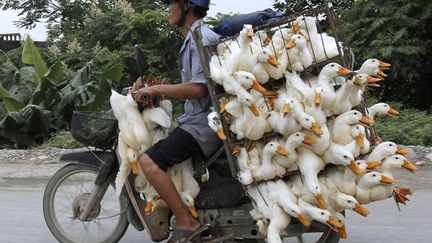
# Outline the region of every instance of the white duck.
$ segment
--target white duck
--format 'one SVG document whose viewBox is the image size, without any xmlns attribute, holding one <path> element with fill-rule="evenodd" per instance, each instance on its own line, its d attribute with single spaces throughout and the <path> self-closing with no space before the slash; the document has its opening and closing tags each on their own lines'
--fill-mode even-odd
<svg viewBox="0 0 432 243">
<path fill-rule="evenodd" d="M 368 152 L 369 152 L 370 147 L 370 143 L 366 137 L 365 128 L 365 127 L 359 124 L 351 126 L 351 136 L 352 136 L 354 140 L 344 146 L 345 149 L 351 152 L 354 157 L 358 157 L 360 154 L 364 154 Z"/>
<path fill-rule="evenodd" d="M 299 198 L 298 203 L 300 209 L 305 215 L 309 220 L 314 220 L 321 223 L 326 224 L 332 227 L 337 228 L 344 226 L 339 222 L 339 220 L 338 219 L 331 215 L 329 211 L 318 208 L 313 206 L 309 203 Z"/>
<path fill-rule="evenodd" d="M 370 76 L 378 77 L 383 79 L 387 77 L 387 75 L 382 71 L 391 67 L 391 64 L 383 62 L 377 59 L 373 58 L 365 60 L 359 70 L 356 71 L 356 72 L 369 75 Z"/>
<path fill-rule="evenodd" d="M 323 135 L 323 133 L 321 129 L 318 125 L 315 119 L 311 116 L 304 112 L 303 108 L 301 104 L 298 100 L 294 99 L 290 99 L 289 102 L 292 104 L 290 105 L 293 109 L 293 112 L 295 120 L 300 124 L 303 128 L 313 132 L 315 134 L 319 136 Z"/>
<path fill-rule="evenodd" d="M 364 174 L 359 180 L 357 184 L 355 197 L 360 204 L 367 204 L 373 201 L 372 197 L 371 196 L 371 190 L 375 187 L 381 184 L 389 185 L 394 183 L 394 180 L 392 178 L 384 176 L 382 173 L 376 172 L 371 172 Z"/>
<path fill-rule="evenodd" d="M 270 222 L 267 229 L 267 242 L 272 243 L 282 243 L 282 240 L 280 234 L 289 224 L 291 221 L 291 217 L 276 203 L 272 202 L 269 204 L 270 218 Z"/>
<path fill-rule="evenodd" d="M 351 134 L 351 126 L 361 123 L 368 125 L 373 125 L 373 121 L 366 117 L 360 112 L 356 110 L 352 110 L 344 113 L 338 116 L 334 121 L 332 128 L 332 141 L 338 144 L 345 145 L 349 143 L 354 140 Z"/>
<path fill-rule="evenodd" d="M 358 202 L 353 196 L 342 193 L 342 192 L 335 191 L 330 191 L 328 195 L 327 200 L 331 209 L 330 212 L 342 212 L 349 209 L 354 211 L 365 217 L 368 215 L 369 211 L 358 203 Z"/>
<path fill-rule="evenodd" d="M 264 30 L 260 30 L 256 32 L 253 37 L 253 42 L 250 44 L 252 49 L 252 52 L 255 53 L 259 52 L 261 50 L 269 44 L 270 44 L 271 40 L 266 31 Z"/>
<path fill-rule="evenodd" d="M 258 212 L 259 213 L 255 213 L 255 215 L 254 219 L 256 220 L 259 218 L 267 220 L 270 219 L 271 214 L 268 206 L 270 202 L 268 199 L 268 195 L 266 183 L 261 183 L 256 186 L 248 186 L 247 191 L 248 195 L 252 198 L 253 205 L 254 203 L 254 207 Z"/>
<path fill-rule="evenodd" d="M 355 85 L 355 81 L 357 76 L 355 76 L 350 79 L 347 79 L 345 83 L 336 91 L 335 96 L 335 101 L 333 106 L 331 109 L 332 114 L 334 115 L 338 115 L 350 110 L 354 107 L 350 100 L 350 96 L 353 89 Z"/>
<path fill-rule="evenodd" d="M 301 213 L 300 209 L 297 204 L 297 198 L 291 190 L 289 186 L 282 180 L 277 180 L 276 182 L 272 181 L 268 181 L 267 183 L 268 195 L 270 200 L 276 203 L 290 216 L 298 219 L 304 226 L 308 227 L 311 222 Z"/>
<path fill-rule="evenodd" d="M 316 140 L 312 138 L 301 132 L 295 132 L 288 137 L 284 145 L 285 150 L 288 152 L 288 156 L 275 155 L 273 158 L 274 161 L 280 165 L 290 170 L 297 168 L 296 163 L 298 157 L 296 149 L 297 148 L 303 144 L 313 145 L 316 141 Z"/>
<path fill-rule="evenodd" d="M 152 139 L 152 145 L 156 144 L 160 140 L 164 138 L 168 135 L 168 129 L 172 126 L 171 116 L 166 113 L 162 107 L 155 107 L 149 108 L 143 110 L 141 114 L 144 122 L 148 130 L 150 138 Z"/>
<path fill-rule="evenodd" d="M 240 152 L 237 158 L 237 162 L 240 170 L 237 175 L 238 180 L 244 185 L 249 185 L 253 182 L 253 178 L 250 166 L 249 165 L 249 158 L 248 153 L 245 147 L 240 148 Z"/>
<path fill-rule="evenodd" d="M 262 113 L 258 117 L 251 111 L 249 107 L 243 106 L 243 115 L 232 122 L 230 129 L 237 135 L 237 139 L 240 140 L 244 138 L 247 138 L 251 140 L 257 140 L 261 139 L 265 132 L 271 129 L 266 119 Z"/>
<path fill-rule="evenodd" d="M 335 102 L 336 96 L 333 85 L 331 83 L 334 78 L 341 75 L 348 75 L 351 71 L 342 67 L 342 66 L 336 63 L 330 63 L 323 67 L 318 77 L 317 84 L 318 86 L 322 87 L 323 91 L 321 95 L 321 103 L 322 107 L 326 112 L 327 116 L 331 115 L 331 110 Z"/>
<path fill-rule="evenodd" d="M 388 115 L 394 116 L 398 116 L 400 114 L 397 110 L 393 108 L 389 105 L 385 103 L 377 103 L 379 104 L 372 105 L 372 106 L 368 108 L 368 112 L 367 116 L 371 119 L 375 119 L 381 116 Z"/>
<path fill-rule="evenodd" d="M 269 116 L 267 120 L 273 131 L 279 133 L 284 136 L 288 136 L 288 135 L 301 130 L 302 128 L 301 124 L 296 121 L 293 110 L 294 103 L 294 99 L 285 99 L 284 103 L 283 108 L 279 111 L 274 110 L 269 112 Z"/>
<path fill-rule="evenodd" d="M 397 154 L 403 155 L 410 154 L 411 152 L 398 146 L 398 145 L 393 142 L 388 141 L 380 144 L 375 147 L 367 158 L 367 162 L 377 162 L 381 161 L 387 157 Z"/>
<path fill-rule="evenodd" d="M 353 86 L 349 95 L 349 100 L 353 107 L 360 105 L 363 99 L 363 95 L 366 88 L 369 84 L 369 86 L 376 85 L 377 82 L 381 81 L 381 79 L 371 77 L 371 76 L 364 74 L 359 74 L 355 75 L 354 80 L 355 85 Z"/>
<path fill-rule="evenodd" d="M 110 101 L 114 114 L 117 119 L 119 123 L 119 128 L 122 133 L 122 138 L 129 148 L 130 147 L 136 151 L 140 154 L 146 151 L 151 145 L 151 138 L 145 125 L 138 108 L 137 104 L 130 94 L 126 96 L 120 95 L 116 91 L 112 90 Z"/>
<path fill-rule="evenodd" d="M 314 90 L 310 87 L 301 79 L 300 75 L 294 72 L 290 72 L 286 71 L 284 75 L 286 79 L 286 89 L 289 96 L 293 96 L 294 97 L 300 102 L 306 102 L 310 97 L 314 97 Z"/>
<path fill-rule="evenodd" d="M 324 91 L 322 87 L 317 87 L 315 88 L 314 89 L 314 96 L 309 98 L 305 103 L 304 105 L 305 109 L 305 112 L 315 118 L 315 119 L 320 127 L 322 127 L 326 125 L 327 119 L 325 111 L 322 109 L 321 102 L 321 98 L 322 94 Z"/>
<path fill-rule="evenodd" d="M 329 148 L 326 152 L 323 157 L 323 160 L 327 163 L 329 163 L 339 165 L 348 166 L 352 171 L 358 175 L 359 175 L 363 172 L 362 171 L 357 165 L 352 154 L 349 151 L 345 150 L 343 146 L 338 144 L 332 143 L 331 144 Z"/>
<path fill-rule="evenodd" d="M 270 142 L 264 146 L 264 148 L 262 152 L 262 164 L 256 169 L 252 171 L 254 177 L 257 181 L 262 180 L 267 180 L 275 178 L 277 174 L 276 168 L 274 164 L 272 163 L 272 159 L 273 155 L 278 154 L 285 156 L 289 155 L 288 154 L 288 153 L 279 143 L 275 142 Z"/>
<path fill-rule="evenodd" d="M 199 194 L 200 188 L 198 183 L 193 176 L 192 162 L 191 160 L 187 160 L 188 162 L 187 166 L 182 170 L 182 181 L 183 189 L 180 195 L 182 199 L 185 204 L 189 209 L 193 217 L 198 217 L 198 214 L 195 207 L 195 202 L 194 200 L 197 196 Z"/>
<path fill-rule="evenodd" d="M 353 196 L 355 196 L 356 192 L 356 185 L 357 187 L 356 181 L 358 174 L 348 167 L 336 168 L 332 167 L 325 170 L 323 174 L 319 179 L 324 184 L 330 189 L 334 189 L 346 194 Z M 357 160 L 356 163 L 360 169 L 363 174 L 367 171 L 368 165 L 365 160 Z M 375 167 L 379 165 L 377 164 Z"/>
<path fill-rule="evenodd" d="M 292 36 L 287 45 L 288 51 L 289 60 L 288 66 L 287 68 L 293 71 L 300 72 L 302 72 L 313 63 L 313 58 L 311 53 L 309 49 L 308 48 L 307 41 L 306 37 L 303 36 L 299 34 L 296 34 Z"/>
<path fill-rule="evenodd" d="M 315 153 L 318 155 L 322 156 L 328 149 L 330 147 L 331 137 L 330 131 L 326 125 L 325 125 L 321 127 L 322 135 L 316 135 L 316 134 L 312 132 L 307 130 L 303 130 L 303 131 L 308 137 L 312 138 L 316 142 L 307 146 L 309 148 Z"/>
<path fill-rule="evenodd" d="M 326 57 L 326 53 L 324 51 L 323 40 L 322 40 L 317 28 L 315 18 L 310 16 L 301 16 L 296 19 L 296 21 L 300 26 L 300 30 L 299 30 L 301 34 L 310 40 L 308 44 L 311 53 L 313 57 L 315 62 L 321 61 L 327 59 Z"/>
<path fill-rule="evenodd" d="M 270 78 L 277 80 L 283 77 L 283 73 L 282 69 L 278 66 L 280 64 L 279 63 L 269 49 L 265 48 L 258 52 L 256 56 L 257 60 L 257 64 L 253 67 L 252 72 L 255 76 L 258 82 L 262 84 L 263 84 L 267 83 Z"/>
<path fill-rule="evenodd" d="M 240 45 L 240 49 L 232 53 L 226 57 L 226 66 L 229 72 L 229 73 L 233 73 L 237 71 L 248 71 L 248 72 L 252 71 L 254 64 L 255 66 L 255 61 L 252 54 L 250 44 L 253 40 L 254 31 L 252 25 L 244 25 L 244 27 L 238 36 L 238 40 Z"/>
<path fill-rule="evenodd" d="M 126 146 L 128 145 L 123 141 L 120 131 L 118 141 L 118 151 L 121 162 L 120 166 L 119 171 L 117 174 L 115 182 L 116 188 L 116 192 L 120 195 L 123 187 L 131 170 L 135 170 L 135 174 L 137 174 L 138 164 L 138 155 L 137 151 L 136 151 L 130 147 Z"/>
<path fill-rule="evenodd" d="M 327 208 L 327 204 L 323 196 L 318 179 L 318 174 L 325 166 L 325 162 L 317 155 L 308 149 L 300 146 L 297 150 L 298 152 L 298 158 L 296 163 L 301 173 L 304 177 L 307 188 L 313 195 L 318 203 L 320 207 L 324 209 Z"/>
<path fill-rule="evenodd" d="M 404 157 L 400 155 L 394 155 L 384 159 L 382 164 L 378 169 L 385 177 L 393 178 L 392 172 L 397 169 L 403 168 L 411 172 L 413 172 L 418 168 Z M 388 198 L 392 196 L 394 190 L 398 190 L 389 185 L 379 185 L 372 188 L 371 191 L 371 200 L 373 201 L 382 200 Z"/>
<path fill-rule="evenodd" d="M 224 132 L 221 120 L 220 121 L 220 117 L 218 113 L 214 111 L 214 112 L 209 113 L 207 117 L 208 121 L 208 124 L 213 131 L 217 133 L 218 137 L 222 140 L 226 140 L 227 138 Z"/>
</svg>

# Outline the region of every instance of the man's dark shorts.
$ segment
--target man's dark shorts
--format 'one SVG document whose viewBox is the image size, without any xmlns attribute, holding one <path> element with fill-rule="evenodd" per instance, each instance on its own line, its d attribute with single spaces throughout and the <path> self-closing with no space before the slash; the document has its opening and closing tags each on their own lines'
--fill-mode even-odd
<svg viewBox="0 0 432 243">
<path fill-rule="evenodd" d="M 199 145 L 192 135 L 182 129 L 178 127 L 169 134 L 167 138 L 161 140 L 152 147 L 145 152 L 162 170 L 167 171 L 168 168 L 180 163 L 196 154 L 202 155 L 202 151 Z"/>
</svg>

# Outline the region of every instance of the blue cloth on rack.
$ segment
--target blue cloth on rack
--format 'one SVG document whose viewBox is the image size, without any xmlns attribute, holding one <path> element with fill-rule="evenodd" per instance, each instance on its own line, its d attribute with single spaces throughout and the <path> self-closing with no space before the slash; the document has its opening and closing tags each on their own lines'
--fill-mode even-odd
<svg viewBox="0 0 432 243">
<path fill-rule="evenodd" d="M 224 37 L 234 35 L 240 32 L 243 28 L 243 24 L 250 24 L 254 27 L 273 22 L 278 20 L 283 16 L 281 12 L 273 10 L 269 8 L 264 10 L 251 13 L 238 15 L 230 16 L 224 18 L 220 21 L 219 25 L 214 28 L 214 31 Z"/>
</svg>

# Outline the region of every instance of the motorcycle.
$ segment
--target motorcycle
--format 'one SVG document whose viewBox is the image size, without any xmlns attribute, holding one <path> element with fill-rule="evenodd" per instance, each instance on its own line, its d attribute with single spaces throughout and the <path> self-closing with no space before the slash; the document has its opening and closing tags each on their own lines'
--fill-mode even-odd
<svg viewBox="0 0 432 243">
<path fill-rule="evenodd" d="M 146 202 L 145 197 L 134 189 L 135 176 L 131 172 L 119 197 L 115 190 L 114 181 L 121 161 L 116 151 L 116 147 L 118 135 L 117 122 L 112 114 L 100 113 L 74 112 L 71 125 L 71 131 L 74 137 L 85 144 L 100 149 L 92 149 L 64 154 L 59 161 L 67 164 L 55 173 L 47 184 L 43 198 L 43 213 L 48 227 L 55 238 L 61 242 L 117 242 L 122 238 L 130 223 L 138 231 L 145 231 L 153 242 L 158 242 L 167 239 L 175 226 L 175 219 L 167 207 L 159 207 L 149 215 L 145 212 Z M 261 233 L 255 221 L 249 213 L 254 207 L 254 202 L 248 197 L 246 188 L 236 180 L 237 166 L 231 152 L 231 141 L 224 141 L 224 145 L 209 158 L 205 160 L 199 157 L 193 158 L 195 176 L 200 185 L 200 192 L 195 201 L 201 224 L 209 227 L 201 235 L 189 240 L 193 242 L 265 242 L 266 236 Z M 339 234 L 326 225 L 315 221 L 307 228 L 294 219 L 280 237 L 296 237 L 302 243 L 304 233 L 319 233 L 316 242 L 338 242 L 340 238 Z M 200 31 L 194 33 L 206 75 L 210 79 L 208 64 L 209 57 L 201 43 Z M 214 82 L 208 82 L 208 88 L 215 110 L 219 109 Z M 205 182 L 201 182 L 201 177 L 208 170 L 211 178 Z M 137 50 L 137 61 L 139 66 L 143 66 L 143 60 Z M 229 131 L 224 123 L 224 130 Z"/>
<path fill-rule="evenodd" d="M 131 173 L 119 198 L 114 187 L 114 182 L 118 169 L 120 161 L 114 150 L 107 150 L 93 150 L 68 153 L 61 157 L 59 161 L 68 163 L 53 175 L 46 187 L 43 198 L 43 213 L 48 227 L 55 238 L 61 242 L 117 242 L 122 238 L 131 223 L 137 231 L 146 230 L 152 241 L 158 242 L 167 239 L 175 224 L 175 220 L 166 207 L 160 207 L 148 216 L 145 211 L 146 202 L 142 195 L 133 188 L 135 176 Z M 194 163 L 197 179 L 201 176 L 203 169 L 207 167 L 211 176 L 209 181 L 201 183 L 201 190 L 196 200 L 196 204 L 201 224 L 210 226 L 200 237 L 191 240 L 194 242 L 263 242 L 266 237 L 259 232 L 257 225 L 249 213 L 253 208 L 253 202 L 248 198 L 242 185 L 231 174 L 223 147 L 208 160 L 204 161 L 200 158 L 194 158 Z M 301 237 L 302 234 L 312 232 L 322 232 L 317 242 L 338 242 L 339 234 L 326 225 L 314 221 L 308 229 L 298 222 L 292 222 L 286 230 L 284 237 Z M 101 123 L 101 118 L 93 114 L 75 112 L 72 123 L 80 121 L 88 124 Z M 90 145 L 95 145 L 95 139 Z M 115 140 L 109 143 L 115 144 Z"/>
</svg>

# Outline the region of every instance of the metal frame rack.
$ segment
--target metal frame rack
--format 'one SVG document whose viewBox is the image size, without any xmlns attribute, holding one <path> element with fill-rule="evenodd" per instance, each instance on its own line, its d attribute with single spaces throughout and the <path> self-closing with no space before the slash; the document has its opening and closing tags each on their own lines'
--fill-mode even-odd
<svg viewBox="0 0 432 243">
<path fill-rule="evenodd" d="M 335 38 L 336 44 L 342 44 L 342 47 L 337 49 L 339 53 L 336 57 L 327 58 L 318 62 L 312 49 L 314 60 L 313 64 L 305 69 L 304 73 L 318 73 L 322 67 L 331 62 L 336 62 L 351 70 L 354 68 L 354 56 L 350 49 L 348 41 L 344 33 L 339 17 L 331 6 L 324 4 L 309 10 L 283 17 L 279 20 L 271 23 L 254 28 L 255 31 L 263 30 L 269 32 L 281 31 L 282 28 L 291 28 L 298 17 L 303 16 L 310 16 L 316 18 L 317 28 L 320 34 L 324 30 L 329 33 Z M 222 39 L 214 45 L 207 46 L 203 46 L 201 33 L 199 27 L 193 34 L 197 44 L 204 72 L 208 80 L 207 85 L 213 106 L 216 111 L 220 111 L 220 105 L 219 98 L 228 95 L 220 91 L 218 85 L 211 79 L 209 64 L 212 55 L 217 54 L 216 50 L 218 45 L 227 41 L 236 39 L 239 36 L 234 36 Z M 221 115 L 221 120 L 225 134 L 229 134 L 224 142 L 224 146 L 204 165 L 208 167 L 221 153 L 225 151 L 231 170 L 232 177 L 236 177 L 239 170 L 235 158 L 232 153 L 232 149 L 233 145 L 241 143 L 245 144 L 248 141 L 236 141 L 230 130 L 226 116 Z M 278 80 L 270 80 L 271 87 Z M 265 137 L 271 137 L 277 134 L 266 134 Z M 321 40 L 324 47 L 324 42 L 321 34 Z M 283 41 L 288 43 L 288 40 Z"/>
</svg>

